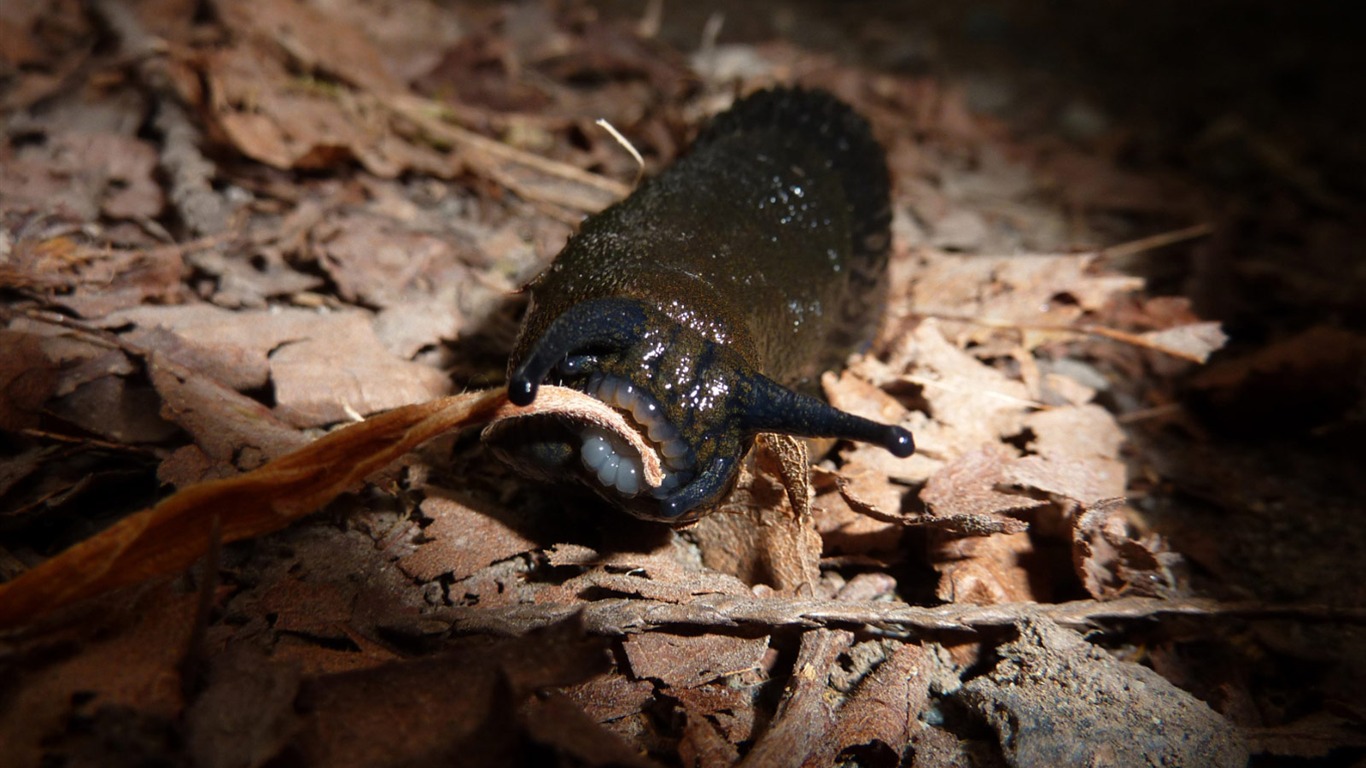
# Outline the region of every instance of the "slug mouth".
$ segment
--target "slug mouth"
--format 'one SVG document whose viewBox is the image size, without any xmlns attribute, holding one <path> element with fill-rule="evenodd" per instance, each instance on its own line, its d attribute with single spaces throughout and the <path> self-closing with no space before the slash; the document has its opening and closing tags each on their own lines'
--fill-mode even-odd
<svg viewBox="0 0 1366 768">
<path fill-rule="evenodd" d="M 500 459 L 527 476 L 552 483 L 573 480 L 637 517 L 659 521 L 661 501 L 688 483 L 693 476 L 694 453 L 678 435 L 677 430 L 663 418 L 657 401 L 619 378 L 597 375 L 578 383 L 575 388 L 545 384 L 534 404 L 513 408 L 499 416 L 484 429 L 482 439 Z"/>
<path fill-rule="evenodd" d="M 642 480 L 642 465 L 639 453 L 625 445 L 619 435 L 597 426 L 586 427 L 580 433 L 579 456 L 584 467 L 605 488 L 611 488 L 623 496 L 632 497 L 644 491 L 657 499 L 663 499 L 691 478 L 695 464 L 694 453 L 677 428 L 669 422 L 659 401 L 627 380 L 595 371 L 584 384 L 584 392 L 627 416 L 642 436 L 646 437 L 663 465 L 664 475 L 662 482 L 656 487 L 647 487 Z"/>
<path fill-rule="evenodd" d="M 706 337 L 634 299 L 606 298 L 582 301 L 558 316 L 522 357 L 510 360 L 507 393 L 509 402 L 529 413 L 547 412 L 537 396 L 546 380 L 570 383 L 576 396 L 598 411 L 594 418 L 561 419 L 556 436 L 529 435 L 526 447 L 502 453 L 530 460 L 512 462 L 532 475 L 554 480 L 572 478 L 585 483 L 609 500 L 640 517 L 683 524 L 701 515 L 731 489 L 753 436 L 766 431 L 801 436 L 842 438 L 874 443 L 903 458 L 914 452 L 914 438 L 908 430 L 843 412 L 814 397 L 794 391 L 761 374 L 734 349 Z M 646 388 L 662 381 L 675 417 L 685 419 L 686 434 L 668 419 L 660 400 Z"/>
</svg>

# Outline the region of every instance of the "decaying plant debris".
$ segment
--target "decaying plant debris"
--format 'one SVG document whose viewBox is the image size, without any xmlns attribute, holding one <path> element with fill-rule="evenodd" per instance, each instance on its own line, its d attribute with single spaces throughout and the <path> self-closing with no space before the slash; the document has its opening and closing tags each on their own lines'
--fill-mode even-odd
<svg viewBox="0 0 1366 768">
<path fill-rule="evenodd" d="M 874 69 L 791 43 L 704 45 L 687 55 L 657 37 L 660 3 L 642 19 L 616 19 L 574 2 L 461 8 L 383 0 L 101 0 L 7 5 L 0 14 L 0 291 L 0 570 L 1 764 L 404 765 L 1223 765 L 1362 756 L 1360 543 L 1302 508 L 1351 515 L 1350 493 L 1293 502 L 1262 454 L 1224 450 L 1182 403 L 1194 399 L 1226 417 L 1254 407 L 1263 381 L 1317 390 L 1316 434 L 1344 429 L 1365 336 L 1328 325 L 1203 366 L 1229 340 L 1221 325 L 1127 269 L 1155 249 L 1201 248 L 1225 235 L 1197 182 L 1177 174 L 1120 170 L 1113 144 L 1024 138 L 972 109 L 952 79 Z M 904 461 L 873 448 L 839 445 L 804 472 L 801 444 L 761 439 L 734 494 L 712 515 L 681 531 L 627 518 L 586 494 L 534 486 L 505 470 L 479 442 L 483 428 L 525 416 L 498 388 L 524 299 L 516 290 L 555 254 L 578 220 L 626 194 L 639 169 L 598 120 L 620 129 L 655 171 L 677 156 L 699 123 L 741 93 L 781 81 L 828 89 L 866 113 L 887 150 L 896 184 L 891 296 L 880 337 L 823 385 L 835 406 L 913 429 L 920 450 Z M 536 406 L 608 421 L 569 393 Z M 1344 483 L 1331 466 L 1304 459 L 1306 482 Z M 1345 203 L 1307 181 L 1296 188 L 1330 213 Z M 1191 515 L 1174 514 L 1188 498 L 1217 499 Z M 1306 563 L 1300 576 L 1281 576 L 1291 552 Z"/>
</svg>

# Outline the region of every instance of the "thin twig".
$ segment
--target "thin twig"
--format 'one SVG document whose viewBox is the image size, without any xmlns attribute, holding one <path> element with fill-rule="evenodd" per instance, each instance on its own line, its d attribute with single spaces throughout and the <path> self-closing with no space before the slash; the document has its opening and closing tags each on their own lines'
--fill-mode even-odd
<svg viewBox="0 0 1366 768">
<path fill-rule="evenodd" d="M 1098 255 L 1104 258 L 1111 259 L 1123 258 L 1177 243 L 1208 236 L 1214 232 L 1214 226 L 1209 223 L 1202 223 L 1185 228 L 1158 234 L 1099 249 Z"/>
<path fill-rule="evenodd" d="M 921 317 L 969 324 L 992 329 L 1011 331 L 1036 331 L 1098 337 L 1165 354 L 1172 357 L 1199 363 L 1205 362 L 1206 358 L 1171 346 L 1156 343 L 1142 334 L 1128 332 L 1095 324 L 1062 325 L 1008 322 L 971 316 L 937 312 L 920 312 L 915 314 Z"/>
<path fill-rule="evenodd" d="M 1182 616 L 1366 623 L 1366 607 L 1342 607 L 1306 604 L 1275 605 L 1252 601 L 1229 602 L 1200 598 L 1166 600 L 1134 597 L 1108 601 L 1085 600 L 1058 604 L 1022 603 L 983 605 L 957 604 L 920 608 L 901 603 L 767 598 L 759 599 L 710 594 L 685 605 L 646 599 L 615 598 L 581 603 L 538 604 L 491 608 L 457 607 L 440 610 L 431 617 L 448 623 L 455 634 L 488 634 L 516 636 L 543 629 L 576 615 L 589 633 L 616 636 L 682 628 L 761 629 L 840 627 L 866 627 L 889 635 L 910 636 L 971 632 L 1009 626 L 1023 619 L 1041 617 L 1075 629 L 1090 629 L 1102 622 L 1144 620 Z"/>
<path fill-rule="evenodd" d="M 642 156 L 630 141 L 623 135 L 607 120 L 600 118 L 594 123 L 607 131 L 617 142 L 621 146 L 627 150 L 637 163 L 637 172 L 633 183 L 633 187 L 638 185 L 645 171 L 645 164 Z"/>
<path fill-rule="evenodd" d="M 630 193 L 630 188 L 616 181 L 583 170 L 574 166 L 520 150 L 477 133 L 443 121 L 440 117 L 443 108 L 439 103 L 406 94 L 385 96 L 382 103 L 395 113 L 413 122 L 433 137 L 478 153 L 472 159 L 479 164 L 481 157 L 493 158 L 536 170 L 547 175 L 576 183 L 604 194 L 615 201 Z"/>
</svg>

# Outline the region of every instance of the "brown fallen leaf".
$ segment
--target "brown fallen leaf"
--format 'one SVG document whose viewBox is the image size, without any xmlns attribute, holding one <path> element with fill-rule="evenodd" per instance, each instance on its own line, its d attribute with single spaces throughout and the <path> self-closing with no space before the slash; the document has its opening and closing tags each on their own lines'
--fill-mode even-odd
<svg viewBox="0 0 1366 768">
<path fill-rule="evenodd" d="M 1127 595 L 1172 597 L 1179 593 L 1170 566 L 1178 559 L 1175 554 L 1161 550 L 1161 542 L 1154 537 L 1137 538 L 1130 533 L 1128 523 L 1128 508 L 1121 498 L 1087 506 L 1074 518 L 1072 555 L 1074 568 L 1087 592 L 1096 598 L 1109 599 Z"/>
<path fill-rule="evenodd" d="M 622 645 L 632 675 L 637 678 L 655 680 L 670 688 L 691 688 L 758 668 L 769 647 L 769 636 L 743 637 L 718 634 L 682 635 L 663 633 L 630 636 Z"/>
<path fill-rule="evenodd" d="M 813 502 L 813 517 L 816 528 L 822 539 L 824 556 L 857 555 L 896 556 L 904 528 L 900 523 L 877 518 L 867 513 L 867 509 L 851 504 L 840 485 L 845 467 L 840 473 L 818 466 L 812 468 L 812 476 L 819 491 Z"/>
<path fill-rule="evenodd" d="M 468 267 L 462 263 L 454 245 L 449 239 L 418 231 L 391 216 L 362 212 L 348 212 L 328 217 L 310 232 L 311 251 L 318 264 L 332 279 L 341 298 L 353 304 L 382 308 L 399 306 L 418 297 L 430 296 L 431 286 L 457 286 L 472 279 Z"/>
<path fill-rule="evenodd" d="M 916 436 L 917 454 L 902 462 L 902 479 L 911 482 L 923 482 L 949 460 L 1019 432 L 1024 417 L 1040 405 L 1029 399 L 1025 384 L 986 365 L 950 342 L 941 323 L 929 318 L 898 342 L 893 352 L 893 371 L 905 370 L 902 380 L 921 389 L 929 419 L 920 424 L 913 420 L 909 424 Z"/>
<path fill-rule="evenodd" d="M 641 754 L 637 747 L 591 719 L 572 699 L 557 690 L 526 699 L 519 712 L 521 723 L 529 739 L 555 751 L 566 763 L 570 757 L 584 766 L 619 766 L 623 768 L 662 768 L 661 764 Z"/>
<path fill-rule="evenodd" d="M 986 340 L 1000 328 L 1040 328 L 1023 340 L 1028 349 L 1055 339 L 1057 333 L 1068 336 L 1067 328 L 1091 311 L 1100 310 L 1113 296 L 1141 289 L 1142 278 L 1094 272 L 1097 254 L 1006 256 L 956 255 L 925 251 L 918 254 L 921 264 L 916 273 L 909 305 L 918 314 L 942 319 L 945 336 L 957 344 Z M 1057 329 L 1053 335 L 1042 330 L 1047 327 Z"/>
<path fill-rule="evenodd" d="M 787 485 L 781 478 L 780 459 L 761 446 L 755 450 L 753 466 L 743 465 L 735 490 L 715 510 L 688 529 L 686 536 L 698 544 L 705 564 L 710 568 L 730 574 L 751 585 L 766 584 L 783 594 L 803 594 L 813 589 L 819 577 L 819 560 L 823 545 L 810 514 L 799 514 L 793 510 Z M 795 493 L 806 496 L 805 488 Z"/>
<path fill-rule="evenodd" d="M 53 360 L 44 352 L 42 338 L 36 335 L 0 329 L 0 349 L 5 350 L 0 356 L 0 429 L 13 431 L 37 425 L 41 406 L 57 391 L 59 380 L 58 361 Z"/>
<path fill-rule="evenodd" d="M 647 680 L 634 680 L 622 674 L 611 674 L 597 677 L 567 688 L 564 692 L 571 697 L 580 708 L 598 723 L 607 723 L 640 712 L 655 695 L 655 684 Z"/>
<path fill-rule="evenodd" d="M 379 342 L 370 319 L 357 312 L 334 317 L 306 339 L 282 347 L 270 355 L 272 380 L 274 384 L 277 417 L 299 427 L 323 426 L 434 398 L 450 392 L 451 382 L 442 372 L 429 366 L 397 358 Z"/>
<path fill-rule="evenodd" d="M 254 469 L 307 443 L 307 435 L 276 418 L 272 412 L 258 402 L 198 373 L 196 368 L 179 365 L 154 352 L 147 361 L 148 372 L 159 398 L 162 417 L 184 429 L 196 442 L 177 450 L 172 459 L 158 467 L 158 478 L 182 488 L 192 483 Z"/>
<path fill-rule="evenodd" d="M 303 713 L 301 726 L 289 750 L 301 764 L 347 767 L 437 765 L 499 766 L 524 764 L 519 756 L 528 752 L 533 741 L 559 742 L 570 737 L 544 720 L 553 715 L 524 705 L 539 691 L 575 684 L 608 670 L 610 658 L 605 640 L 584 635 L 573 621 L 527 637 L 496 640 L 468 638 L 455 641 L 440 654 L 404 660 L 365 670 L 323 676 L 303 682 L 295 706 Z M 573 707 L 579 736 L 595 743 L 612 744 L 612 736 Z M 568 718 L 562 704 L 552 708 Z"/>
<path fill-rule="evenodd" d="M 237 390 L 247 390 L 273 383 L 276 404 L 275 417 L 301 428 L 333 424 L 446 394 L 450 385 L 444 374 L 431 367 L 396 357 L 379 341 L 369 312 L 347 311 L 326 314 L 293 308 L 256 311 L 230 311 L 209 304 L 162 307 L 144 306 L 114 313 L 99 321 L 104 328 L 118 328 L 130 324 L 136 326 L 125 334 L 130 342 L 148 350 L 156 350 Z"/>
<path fill-rule="evenodd" d="M 960 456 L 930 478 L 919 495 L 929 511 L 919 522 L 930 524 L 945 532 L 979 535 L 1001 532 L 1020 533 L 1028 527 L 1023 521 L 1006 514 L 1034 509 L 1047 503 L 1024 495 L 1006 493 L 999 489 L 1009 485 L 1011 481 L 1008 470 L 1013 458 L 1003 444 L 985 444 L 981 449 Z"/>
<path fill-rule="evenodd" d="M 109 132 L 94 132 L 75 130 L 54 130 L 47 134 L 44 141 L 29 144 L 19 151 L 18 156 L 0 164 L 0 201 L 7 208 L 56 211 L 62 209 L 84 221 L 96 221 L 102 216 L 113 218 L 152 218 L 159 214 L 166 203 L 161 187 L 153 177 L 157 162 L 157 152 L 151 144 L 136 138 Z"/>
<path fill-rule="evenodd" d="M 897 647 L 852 693 L 839 710 L 835 725 L 802 765 L 813 768 L 837 764 L 846 751 L 855 749 L 868 750 L 880 744 L 885 755 L 897 762 L 918 729 L 918 716 L 929 705 L 931 662 L 925 649 L 919 645 L 904 644 Z"/>
<path fill-rule="evenodd" d="M 446 432 L 483 423 L 507 402 L 503 390 L 484 390 L 400 408 L 336 431 L 299 450 L 242 475 L 189 487 L 151 508 L 135 514 L 0 586 L 0 628 L 30 622 L 72 603 L 118 587 L 184 570 L 208 550 L 212 530 L 219 529 L 222 542 L 232 542 L 277 530 L 314 511 L 419 444 Z"/>
<path fill-rule="evenodd" d="M 377 96 L 404 91 L 403 85 L 389 74 L 365 32 L 307 4 L 247 1 L 215 3 L 224 24 L 235 33 L 234 43 L 195 61 L 209 87 L 210 115 L 219 129 L 245 155 L 280 168 L 326 168 L 355 159 L 377 176 L 392 177 L 407 169 L 447 177 L 458 169 L 459 162 L 422 142 L 410 142 L 397 135 L 383 110 L 377 109 Z M 310 81 L 294 75 L 301 70 Z"/>
<path fill-rule="evenodd" d="M 667 691 L 669 698 L 676 700 L 683 715 L 688 721 L 707 722 L 714 726 L 712 733 L 698 734 L 704 742 L 711 742 L 713 735 L 728 744 L 731 752 L 738 752 L 738 746 L 752 739 L 756 728 L 755 706 L 762 689 L 758 683 L 767 680 L 776 654 L 771 651 L 765 658 L 768 667 L 751 676 L 743 675 L 706 685 L 683 689 L 671 689 Z"/>
<path fill-rule="evenodd" d="M 979 537 L 964 537 L 936 532 L 931 542 L 929 558 L 933 566 L 942 575 L 936 590 L 936 597 L 948 603 L 986 605 L 1033 601 L 1046 601 L 1051 595 L 1039 593 L 1038 585 L 1043 580 L 1026 567 L 1030 557 L 1037 553 L 1028 532 L 998 534 Z"/>
<path fill-rule="evenodd" d="M 1124 439 L 1124 434 L 1112 414 L 1095 404 L 1076 407 L 1067 406 L 1033 413 L 1023 419 L 1023 425 L 1035 437 L 1029 446 L 1032 454 L 1014 461 L 1007 470 L 1010 480 L 1020 485 L 1084 503 L 1124 496 L 1126 488 L 1126 467 L 1119 457 L 1119 449 Z"/>
<path fill-rule="evenodd" d="M 81 638 L 66 637 L 65 643 L 80 646 L 80 653 L 63 653 L 53 660 L 54 642 L 63 640 L 60 634 L 47 637 L 29 652 L 37 651 L 47 658 L 33 666 L 43 669 L 43 674 L 22 677 L 7 684 L 4 717 L 0 717 L 0 740 L 5 746 L 3 761 L 11 765 L 38 765 L 44 736 L 62 733 L 70 717 L 89 717 L 101 710 L 136 709 L 151 717 L 174 718 L 184 705 L 179 667 L 193 622 L 196 595 L 176 594 L 164 586 L 139 597 L 143 609 L 125 612 L 101 633 Z M 7 610 L 6 600 L 0 596 L 0 610 Z M 79 627 L 78 633 L 88 631 L 88 627 Z"/>
<path fill-rule="evenodd" d="M 197 765 L 215 768 L 262 764 L 283 749 L 299 727 L 300 717 L 294 706 L 301 680 L 300 671 L 292 665 L 277 658 L 265 658 L 265 654 L 255 648 L 238 646 L 229 649 L 213 662 L 204 689 L 185 710 L 186 747 Z"/>
<path fill-rule="evenodd" d="M 683 765 L 696 766 L 696 768 L 728 768 L 739 761 L 739 751 L 733 740 L 722 734 L 720 727 L 707 716 L 685 713 L 686 721 L 683 727 L 683 734 L 677 746 L 677 754 Z"/>
<path fill-rule="evenodd" d="M 853 643 L 854 635 L 846 630 L 817 629 L 804 633 L 788 686 L 775 718 L 767 730 L 763 732 L 739 765 L 746 766 L 763 766 L 787 764 L 799 756 L 809 755 L 827 738 L 835 723 L 836 708 L 829 694 L 829 676 L 838 659 Z"/>
<path fill-rule="evenodd" d="M 734 576 L 708 568 L 696 562 L 696 558 L 679 538 L 669 534 L 666 544 L 648 552 L 621 552 L 606 554 L 593 553 L 590 558 L 595 565 L 584 573 L 568 580 L 561 586 L 544 589 L 536 594 L 538 603 L 550 603 L 565 599 L 582 600 L 587 596 L 605 591 L 616 594 L 637 596 L 682 605 L 713 595 L 750 596 L 752 592 L 749 586 Z"/>
<path fill-rule="evenodd" d="M 480 569 L 493 563 L 535 548 L 537 544 L 519 531 L 526 530 L 528 514 L 500 510 L 478 510 L 428 485 L 425 489 L 427 496 L 420 504 L 422 515 L 433 521 L 421 531 L 422 540 L 411 553 L 398 561 L 399 568 L 420 582 L 431 581 L 446 573 L 458 581 L 468 578 Z"/>
<path fill-rule="evenodd" d="M 171 302 L 182 298 L 185 266 L 182 246 L 176 245 L 123 249 L 65 234 L 26 237 L 21 233 L 0 270 L 0 285 L 42 294 L 52 303 L 87 318 L 101 317 L 111 312 L 151 302 Z"/>
</svg>

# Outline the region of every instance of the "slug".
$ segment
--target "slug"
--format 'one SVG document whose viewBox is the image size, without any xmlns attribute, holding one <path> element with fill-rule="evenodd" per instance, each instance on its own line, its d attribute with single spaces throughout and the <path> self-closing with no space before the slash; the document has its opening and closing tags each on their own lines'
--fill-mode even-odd
<svg viewBox="0 0 1366 768">
<path fill-rule="evenodd" d="M 541 477 L 577 479 L 637 517 L 677 523 L 693 520 L 725 498 L 758 432 L 849 439 L 879 444 L 901 458 L 915 451 L 910 431 L 841 412 L 814 396 L 821 372 L 838 367 L 858 344 L 866 342 L 880 314 L 889 241 L 889 180 L 884 154 L 863 118 L 828 93 L 791 88 L 757 92 L 714 119 L 682 158 L 622 201 L 587 219 L 550 266 L 530 283 L 531 302 L 508 366 L 508 398 L 516 405 L 531 405 L 542 382 L 575 388 L 623 412 L 658 452 L 666 471 L 661 485 L 649 487 L 642 481 L 639 455 L 602 428 L 563 426 L 505 440 L 499 454 Z"/>
</svg>

